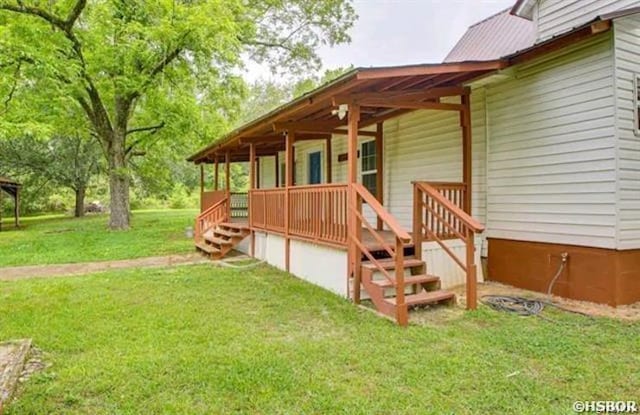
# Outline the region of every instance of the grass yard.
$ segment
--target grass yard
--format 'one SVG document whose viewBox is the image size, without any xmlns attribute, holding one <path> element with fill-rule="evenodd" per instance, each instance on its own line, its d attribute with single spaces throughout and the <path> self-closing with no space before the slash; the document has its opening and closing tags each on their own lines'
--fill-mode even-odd
<svg viewBox="0 0 640 415">
<path fill-rule="evenodd" d="M 639 399 L 640 384 L 640 324 L 603 319 L 591 320 L 583 317 L 555 312 L 549 314 L 560 324 L 498 313 L 485 308 L 439 323 L 402 329 L 329 293 L 267 266 L 248 271 L 212 268 L 209 264 L 161 269 L 134 270 L 51 280 L 37 279 L 0 283 L 0 339 L 32 337 L 52 366 L 30 380 L 17 401 L 6 409 L 8 414 L 128 414 L 151 413 L 201 414 L 246 413 L 277 414 L 314 414 L 337 413 L 360 414 L 422 413 L 489 414 L 569 414 L 574 400 Z M 137 226 L 147 217 L 150 224 L 152 216 L 138 215 Z M 175 213 L 179 232 L 184 217 Z"/>
<path fill-rule="evenodd" d="M 78 219 L 60 216 L 42 216 L 23 219 L 21 229 L 10 228 L 0 232 L 0 266 L 10 266 L 83 262 L 124 259 L 193 252 L 193 240 L 185 238 L 185 227 L 193 226 L 197 210 L 148 210 L 132 212 L 132 229 L 128 232 L 112 232 L 107 229 L 108 215 L 93 215 Z"/>
</svg>

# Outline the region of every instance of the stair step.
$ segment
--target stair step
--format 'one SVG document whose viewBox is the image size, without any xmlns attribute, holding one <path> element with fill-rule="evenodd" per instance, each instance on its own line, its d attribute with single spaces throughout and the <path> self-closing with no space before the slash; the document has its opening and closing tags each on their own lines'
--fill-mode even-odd
<svg viewBox="0 0 640 415">
<path fill-rule="evenodd" d="M 435 291 L 423 291 L 417 294 L 409 295 L 405 296 L 405 303 L 409 306 L 423 305 L 441 302 L 446 300 L 447 301 L 451 301 L 455 298 L 455 294 L 451 292 L 444 290 L 439 290 Z M 396 304 L 396 297 L 390 298 L 384 300 L 394 305 Z"/>
<path fill-rule="evenodd" d="M 237 232 L 231 232 L 226 230 L 220 229 L 218 229 L 214 231 L 214 236 L 216 237 L 221 235 L 224 236 L 231 238 L 234 237 L 241 237 L 245 236 L 241 233 Z"/>
<path fill-rule="evenodd" d="M 437 282 L 441 279 L 437 276 L 425 274 L 426 275 L 405 276 L 404 280 L 405 286 L 410 285 L 432 283 Z M 372 281 L 372 283 L 382 288 L 387 288 L 394 287 L 394 284 L 386 278 L 384 279 Z"/>
<path fill-rule="evenodd" d="M 227 240 L 213 236 L 205 235 L 204 238 L 207 241 L 214 244 L 221 245 L 231 245 L 233 244 L 231 240 Z"/>
<path fill-rule="evenodd" d="M 408 268 L 420 266 L 424 265 L 424 261 L 414 258 L 405 258 L 404 263 L 403 261 L 404 268 Z M 377 262 L 386 270 L 392 269 L 396 269 L 396 264 L 394 260 L 378 260 Z M 379 269 L 374 263 L 370 262 L 363 262 L 362 267 L 375 271 Z"/>
<path fill-rule="evenodd" d="M 196 247 L 202 251 L 207 253 L 210 254 L 217 254 L 221 252 L 220 250 L 210 245 L 203 242 L 196 242 Z"/>
<path fill-rule="evenodd" d="M 235 229 L 239 231 L 249 231 L 250 229 L 249 225 L 244 223 L 240 223 L 224 222 L 225 223 L 220 223 L 218 226 L 222 228 L 233 229 Z"/>
</svg>

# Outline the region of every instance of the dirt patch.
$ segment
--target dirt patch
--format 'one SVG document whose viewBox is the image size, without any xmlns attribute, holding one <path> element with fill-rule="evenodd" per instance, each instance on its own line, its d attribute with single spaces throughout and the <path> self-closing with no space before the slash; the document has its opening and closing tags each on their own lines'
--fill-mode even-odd
<svg viewBox="0 0 640 415">
<path fill-rule="evenodd" d="M 67 264 L 40 265 L 32 266 L 8 267 L 0 268 L 0 281 L 13 281 L 30 278 L 43 278 L 90 274 L 92 273 L 119 269 L 151 267 L 163 267 L 198 264 L 204 264 L 219 265 L 222 261 L 236 263 L 240 261 L 254 260 L 243 253 L 236 251 L 231 251 L 227 256 L 221 260 L 212 260 L 200 254 L 192 254 L 149 257 L 125 260 L 107 261 L 85 263 Z"/>
<path fill-rule="evenodd" d="M 86 274 L 117 269 L 147 267 L 159 267 L 205 263 L 213 262 L 198 254 L 187 254 L 185 255 L 176 255 L 152 257 L 124 260 L 69 264 L 42 265 L 30 266 L 10 267 L 0 268 L 0 281 L 11 281 L 28 278 L 51 277 Z"/>
<path fill-rule="evenodd" d="M 564 308 L 597 317 L 606 317 L 632 321 L 640 321 L 640 302 L 629 305 L 614 307 L 606 305 L 564 298 L 552 295 L 550 296 L 537 292 L 526 290 L 495 282 L 490 281 L 478 284 L 478 299 L 486 295 L 500 295 L 515 296 L 552 302 Z M 466 303 L 465 285 L 452 288 L 449 290 L 456 293 L 459 307 L 464 307 Z"/>
</svg>

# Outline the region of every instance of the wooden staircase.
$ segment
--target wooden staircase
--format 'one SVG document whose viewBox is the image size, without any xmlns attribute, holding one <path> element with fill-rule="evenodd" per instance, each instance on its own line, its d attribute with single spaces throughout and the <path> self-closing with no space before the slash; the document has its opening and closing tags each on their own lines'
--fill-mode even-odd
<svg viewBox="0 0 640 415">
<path fill-rule="evenodd" d="M 219 259 L 223 257 L 251 233 L 248 223 L 231 223 L 232 214 L 231 209 L 230 193 L 226 193 L 221 199 L 205 210 L 196 218 L 195 225 L 195 245 L 196 249 L 208 255 L 213 259 Z"/>
<path fill-rule="evenodd" d="M 221 222 L 211 229 L 203 233 L 202 238 L 195 243 L 196 249 L 208 255 L 213 259 L 218 259 L 223 258 L 226 254 L 232 250 L 245 238 L 250 234 L 250 229 L 248 225 L 244 223 Z"/>
<path fill-rule="evenodd" d="M 407 308 L 414 308 L 431 305 L 440 304 L 454 305 L 456 301 L 455 294 L 445 290 L 441 290 L 440 277 L 426 273 L 426 263 L 414 257 L 404 257 L 402 261 L 401 266 L 404 277 L 403 282 L 405 294 L 404 303 Z M 376 264 L 371 261 L 364 260 L 361 265 L 361 282 L 363 287 L 379 312 L 392 317 L 396 316 L 403 311 L 398 309 L 396 290 L 396 284 L 382 273 L 381 269 L 394 276 L 399 267 L 394 259 L 379 259 Z"/>
</svg>

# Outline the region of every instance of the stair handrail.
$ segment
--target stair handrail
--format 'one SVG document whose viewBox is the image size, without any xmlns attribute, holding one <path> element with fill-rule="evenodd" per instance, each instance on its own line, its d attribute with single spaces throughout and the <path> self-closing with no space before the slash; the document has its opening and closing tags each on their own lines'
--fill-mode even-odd
<svg viewBox="0 0 640 415">
<path fill-rule="evenodd" d="M 466 274 L 467 298 L 467 309 L 475 309 L 477 305 L 477 291 L 476 287 L 477 279 L 477 266 L 475 262 L 475 235 L 483 232 L 486 228 L 470 215 L 447 198 L 435 187 L 427 182 L 414 182 L 414 228 L 413 235 L 416 252 L 421 257 L 422 242 L 424 233 L 442 248 Z M 428 224 L 427 213 L 431 214 L 432 219 L 448 229 L 450 233 L 465 243 L 466 261 L 462 261 Z M 425 196 L 433 201 L 432 203 L 425 202 Z"/>
<path fill-rule="evenodd" d="M 195 240 L 200 240 L 206 232 L 221 223 L 229 220 L 229 215 L 228 206 L 229 196 L 227 195 L 217 202 L 199 214 L 196 219 L 194 236 Z"/>
<path fill-rule="evenodd" d="M 404 268 L 404 250 L 405 244 L 411 242 L 411 236 L 363 185 L 359 183 L 352 183 L 350 187 L 352 194 L 350 199 L 349 211 L 353 216 L 354 226 L 349 234 L 349 238 L 352 243 L 350 251 L 351 258 L 350 263 L 352 268 L 351 272 L 354 277 L 354 302 L 360 303 L 361 267 L 361 259 L 363 254 L 394 286 L 396 294 L 396 319 L 399 325 L 408 325 L 408 310 L 405 299 Z M 362 241 L 362 224 L 395 262 L 395 276 L 391 275 L 373 255 Z M 394 235 L 395 245 L 387 244 L 379 233 L 367 220 L 362 213 L 362 201 L 367 203 L 373 211 L 387 226 Z"/>
</svg>

